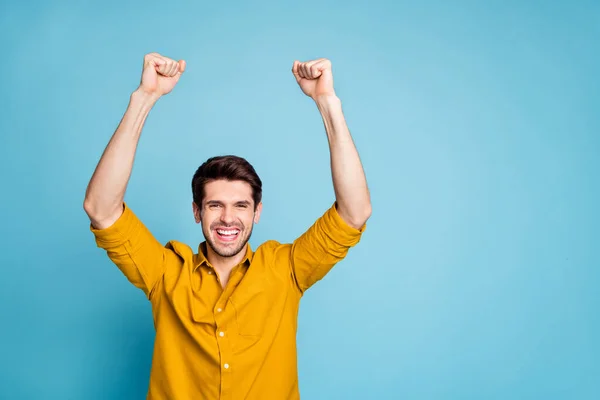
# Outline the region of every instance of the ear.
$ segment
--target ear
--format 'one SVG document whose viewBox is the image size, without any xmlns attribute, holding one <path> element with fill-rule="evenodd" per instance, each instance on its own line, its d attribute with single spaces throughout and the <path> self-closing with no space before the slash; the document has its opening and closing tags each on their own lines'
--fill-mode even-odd
<svg viewBox="0 0 600 400">
<path fill-rule="evenodd" d="M 262 209 L 262 202 L 260 202 L 256 208 L 254 219 L 254 223 L 257 224 L 259 221 Z"/>
<path fill-rule="evenodd" d="M 194 201 L 192 201 L 192 207 L 195 220 L 196 223 L 200 223 L 201 219 L 201 211 Z"/>
</svg>

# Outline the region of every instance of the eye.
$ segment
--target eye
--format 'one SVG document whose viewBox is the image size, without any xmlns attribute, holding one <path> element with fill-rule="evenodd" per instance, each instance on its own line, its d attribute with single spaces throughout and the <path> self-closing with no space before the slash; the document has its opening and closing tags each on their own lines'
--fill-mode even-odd
<svg viewBox="0 0 600 400">
<path fill-rule="evenodd" d="M 245 209 L 249 206 L 246 204 L 238 204 L 238 208 Z"/>
<path fill-rule="evenodd" d="M 220 208 L 220 204 L 212 203 L 208 205 L 209 209 L 216 209 Z"/>
</svg>

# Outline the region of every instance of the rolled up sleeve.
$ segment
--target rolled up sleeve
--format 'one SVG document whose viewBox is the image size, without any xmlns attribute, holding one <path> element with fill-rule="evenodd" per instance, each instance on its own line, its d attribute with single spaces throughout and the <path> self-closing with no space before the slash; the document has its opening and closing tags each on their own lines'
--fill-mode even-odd
<svg viewBox="0 0 600 400">
<path fill-rule="evenodd" d="M 358 243 L 366 227 L 366 223 L 358 229 L 351 226 L 339 215 L 335 202 L 308 230 L 294 241 L 291 248 L 290 264 L 293 278 L 299 290 L 303 292 L 325 276 L 331 270 L 333 266 L 346 257 L 349 249 Z"/>
<path fill-rule="evenodd" d="M 104 229 L 96 229 L 90 223 L 90 230 L 94 235 L 97 246 L 105 250 L 110 259 L 122 272 L 133 285 L 143 290 L 147 297 L 150 298 L 154 287 L 164 273 L 164 268 L 168 250 L 160 243 L 126 204 L 124 204 L 124 209 L 122 214 L 114 224 Z"/>
</svg>

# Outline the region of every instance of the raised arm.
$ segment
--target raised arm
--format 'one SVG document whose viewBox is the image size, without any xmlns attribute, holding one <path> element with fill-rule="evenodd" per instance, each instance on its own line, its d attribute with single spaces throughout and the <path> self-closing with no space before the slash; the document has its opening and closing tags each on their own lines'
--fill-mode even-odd
<svg viewBox="0 0 600 400">
<path fill-rule="evenodd" d="M 97 245 L 105 250 L 110 258 L 119 268 L 131 283 L 143 290 L 150 299 L 166 270 L 166 265 L 178 261 L 175 253 L 159 243 L 142 222 L 124 202 L 125 191 L 131 174 L 135 153 L 144 123 L 149 112 L 160 97 L 170 92 L 176 84 L 185 68 L 185 62 L 172 60 L 155 53 L 145 55 L 140 87 L 132 93 L 128 107 L 118 127 L 104 151 L 88 186 L 84 202 L 84 208 L 91 221 L 90 229 L 95 236 Z"/>
<path fill-rule="evenodd" d="M 340 99 L 336 96 L 333 85 L 332 65 L 329 60 L 322 58 L 306 62 L 295 61 L 292 70 L 300 87 L 305 94 L 314 100 L 323 120 L 328 139 L 330 151 L 331 169 L 336 200 L 337 210 L 342 218 L 351 226 L 358 229 L 364 225 L 371 214 L 371 207 L 370 196 L 363 168 L 358 154 L 345 120 Z"/>
<path fill-rule="evenodd" d="M 132 170 L 137 145 L 146 119 L 151 109 L 161 96 L 167 94 L 174 88 L 185 68 L 185 61 L 176 61 L 151 52 L 144 57 L 143 70 L 140 85 L 131 95 L 128 107 L 118 127 L 109 142 L 95 170 L 87 188 L 84 203 L 84 209 L 89 217 L 93 227 L 97 229 L 105 229 L 114 224 L 123 212 L 124 206 L 123 202 L 126 189 Z"/>
<path fill-rule="evenodd" d="M 344 118 L 340 101 L 334 92 L 331 63 L 324 58 L 303 63 L 295 61 L 292 70 L 302 91 L 314 100 L 322 116 L 329 143 L 332 175 L 336 201 L 321 217 L 316 220 L 308 230 L 295 240 L 291 246 L 282 246 L 282 257 L 289 258 L 292 277 L 301 294 L 326 275 L 333 266 L 346 257 L 349 249 L 358 243 L 366 226 L 366 222 L 371 214 L 371 204 L 365 176 L 357 150 L 354 144 Z"/>
</svg>

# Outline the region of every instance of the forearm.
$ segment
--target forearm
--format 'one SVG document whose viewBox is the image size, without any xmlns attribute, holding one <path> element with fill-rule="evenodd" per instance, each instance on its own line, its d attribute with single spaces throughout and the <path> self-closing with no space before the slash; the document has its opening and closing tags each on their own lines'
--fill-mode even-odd
<svg viewBox="0 0 600 400">
<path fill-rule="evenodd" d="M 149 95 L 139 89 L 132 93 L 128 107 L 119 125 L 108 144 L 96 168 L 87 188 L 84 204 L 84 208 L 96 228 L 110 227 L 121 214 L 126 188 L 131 174 L 137 145 L 146 119 L 157 98 Z"/>
<path fill-rule="evenodd" d="M 365 175 L 360 159 L 345 120 L 340 99 L 335 96 L 323 96 L 314 100 L 322 116 L 329 143 L 333 184 L 339 214 L 348 224 L 359 229 L 371 215 L 371 203 Z"/>
</svg>

